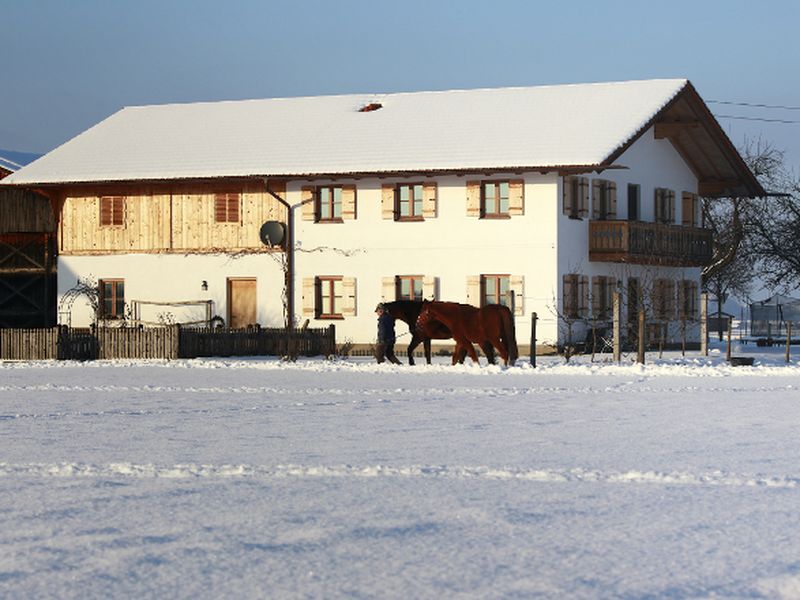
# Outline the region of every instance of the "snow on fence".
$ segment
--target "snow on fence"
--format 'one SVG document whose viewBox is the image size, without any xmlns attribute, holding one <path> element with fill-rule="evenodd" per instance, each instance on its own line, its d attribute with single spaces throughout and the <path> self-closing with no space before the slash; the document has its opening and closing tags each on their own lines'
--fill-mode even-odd
<svg viewBox="0 0 800 600">
<path fill-rule="evenodd" d="M 252 328 L 242 329 L 219 328 L 211 329 L 182 328 L 176 325 L 147 328 L 132 327 L 69 328 L 65 326 L 43 329 L 0 329 L 0 360 L 58 360 L 129 359 L 167 359 L 218 356 L 245 356 L 270 355 L 294 357 L 319 355 L 332 356 L 336 351 L 334 325 L 327 328 L 273 329 Z"/>
</svg>

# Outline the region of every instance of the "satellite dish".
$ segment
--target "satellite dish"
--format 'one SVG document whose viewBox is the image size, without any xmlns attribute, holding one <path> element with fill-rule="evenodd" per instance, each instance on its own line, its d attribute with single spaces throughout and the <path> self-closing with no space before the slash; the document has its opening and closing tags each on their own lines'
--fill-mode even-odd
<svg viewBox="0 0 800 600">
<path fill-rule="evenodd" d="M 260 239 L 265 245 L 272 246 L 278 246 L 282 244 L 285 236 L 285 225 L 278 221 L 267 221 L 260 227 Z"/>
</svg>

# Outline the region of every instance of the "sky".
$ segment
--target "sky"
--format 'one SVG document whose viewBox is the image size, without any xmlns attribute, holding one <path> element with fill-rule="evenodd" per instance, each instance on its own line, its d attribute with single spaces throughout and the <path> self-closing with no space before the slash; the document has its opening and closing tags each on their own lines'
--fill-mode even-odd
<svg viewBox="0 0 800 600">
<path fill-rule="evenodd" d="M 690 79 L 715 114 L 742 117 L 746 119 L 718 118 L 735 146 L 760 139 L 785 152 L 787 166 L 800 171 L 800 78 L 796 77 L 800 43 L 796 30 L 800 17 L 800 1 L 676 0 L 666 3 L 614 0 L 594 1 L 350 0 L 227 0 L 135 0 L 0 0 L 0 55 L 3 59 L 0 93 L 0 148 L 43 154 L 126 106 L 132 105 L 335 94 L 437 90 L 684 77 Z M 716 103 L 712 101 L 791 107 L 782 109 Z"/>
</svg>

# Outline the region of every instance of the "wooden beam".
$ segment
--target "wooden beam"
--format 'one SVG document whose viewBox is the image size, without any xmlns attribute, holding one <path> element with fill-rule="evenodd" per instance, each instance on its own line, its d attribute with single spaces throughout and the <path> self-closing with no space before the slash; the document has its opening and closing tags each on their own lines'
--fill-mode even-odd
<svg viewBox="0 0 800 600">
<path fill-rule="evenodd" d="M 656 122 L 654 125 L 654 131 L 655 139 L 662 139 L 671 137 L 675 137 L 683 131 L 701 126 L 698 120 L 691 120 L 689 121 L 674 121 Z"/>
<path fill-rule="evenodd" d="M 713 180 L 709 179 L 707 180 L 701 180 L 698 184 L 698 193 L 700 196 L 709 197 L 720 196 L 730 192 L 728 191 L 744 185 L 739 179 L 727 179 Z"/>
</svg>

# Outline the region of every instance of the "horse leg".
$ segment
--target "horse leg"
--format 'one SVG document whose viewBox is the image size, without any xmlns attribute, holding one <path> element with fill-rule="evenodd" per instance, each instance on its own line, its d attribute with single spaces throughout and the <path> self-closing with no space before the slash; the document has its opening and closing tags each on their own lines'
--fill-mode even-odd
<svg viewBox="0 0 800 600">
<path fill-rule="evenodd" d="M 414 334 L 409 344 L 407 352 L 408 360 L 410 366 L 415 364 L 413 356 L 414 349 L 423 341 L 417 334 Z"/>
<path fill-rule="evenodd" d="M 426 360 L 428 365 L 432 364 L 431 363 L 431 339 L 426 337 L 423 340 L 424 351 Z"/>
<path fill-rule="evenodd" d="M 495 364 L 496 362 L 494 352 L 494 347 L 490 341 L 484 341 L 480 343 L 481 348 L 485 355 L 489 364 Z"/>
<path fill-rule="evenodd" d="M 503 360 L 505 365 L 508 366 L 509 362 L 509 353 L 506 349 L 506 345 L 501 341 L 499 337 L 490 338 L 488 344 L 495 347 Z"/>
<path fill-rule="evenodd" d="M 460 352 L 466 351 L 474 362 L 479 364 L 479 360 L 474 348 L 472 344 L 467 338 L 456 339 L 457 343 L 456 350 L 453 357 L 453 364 L 455 364 L 457 356 Z"/>
</svg>

